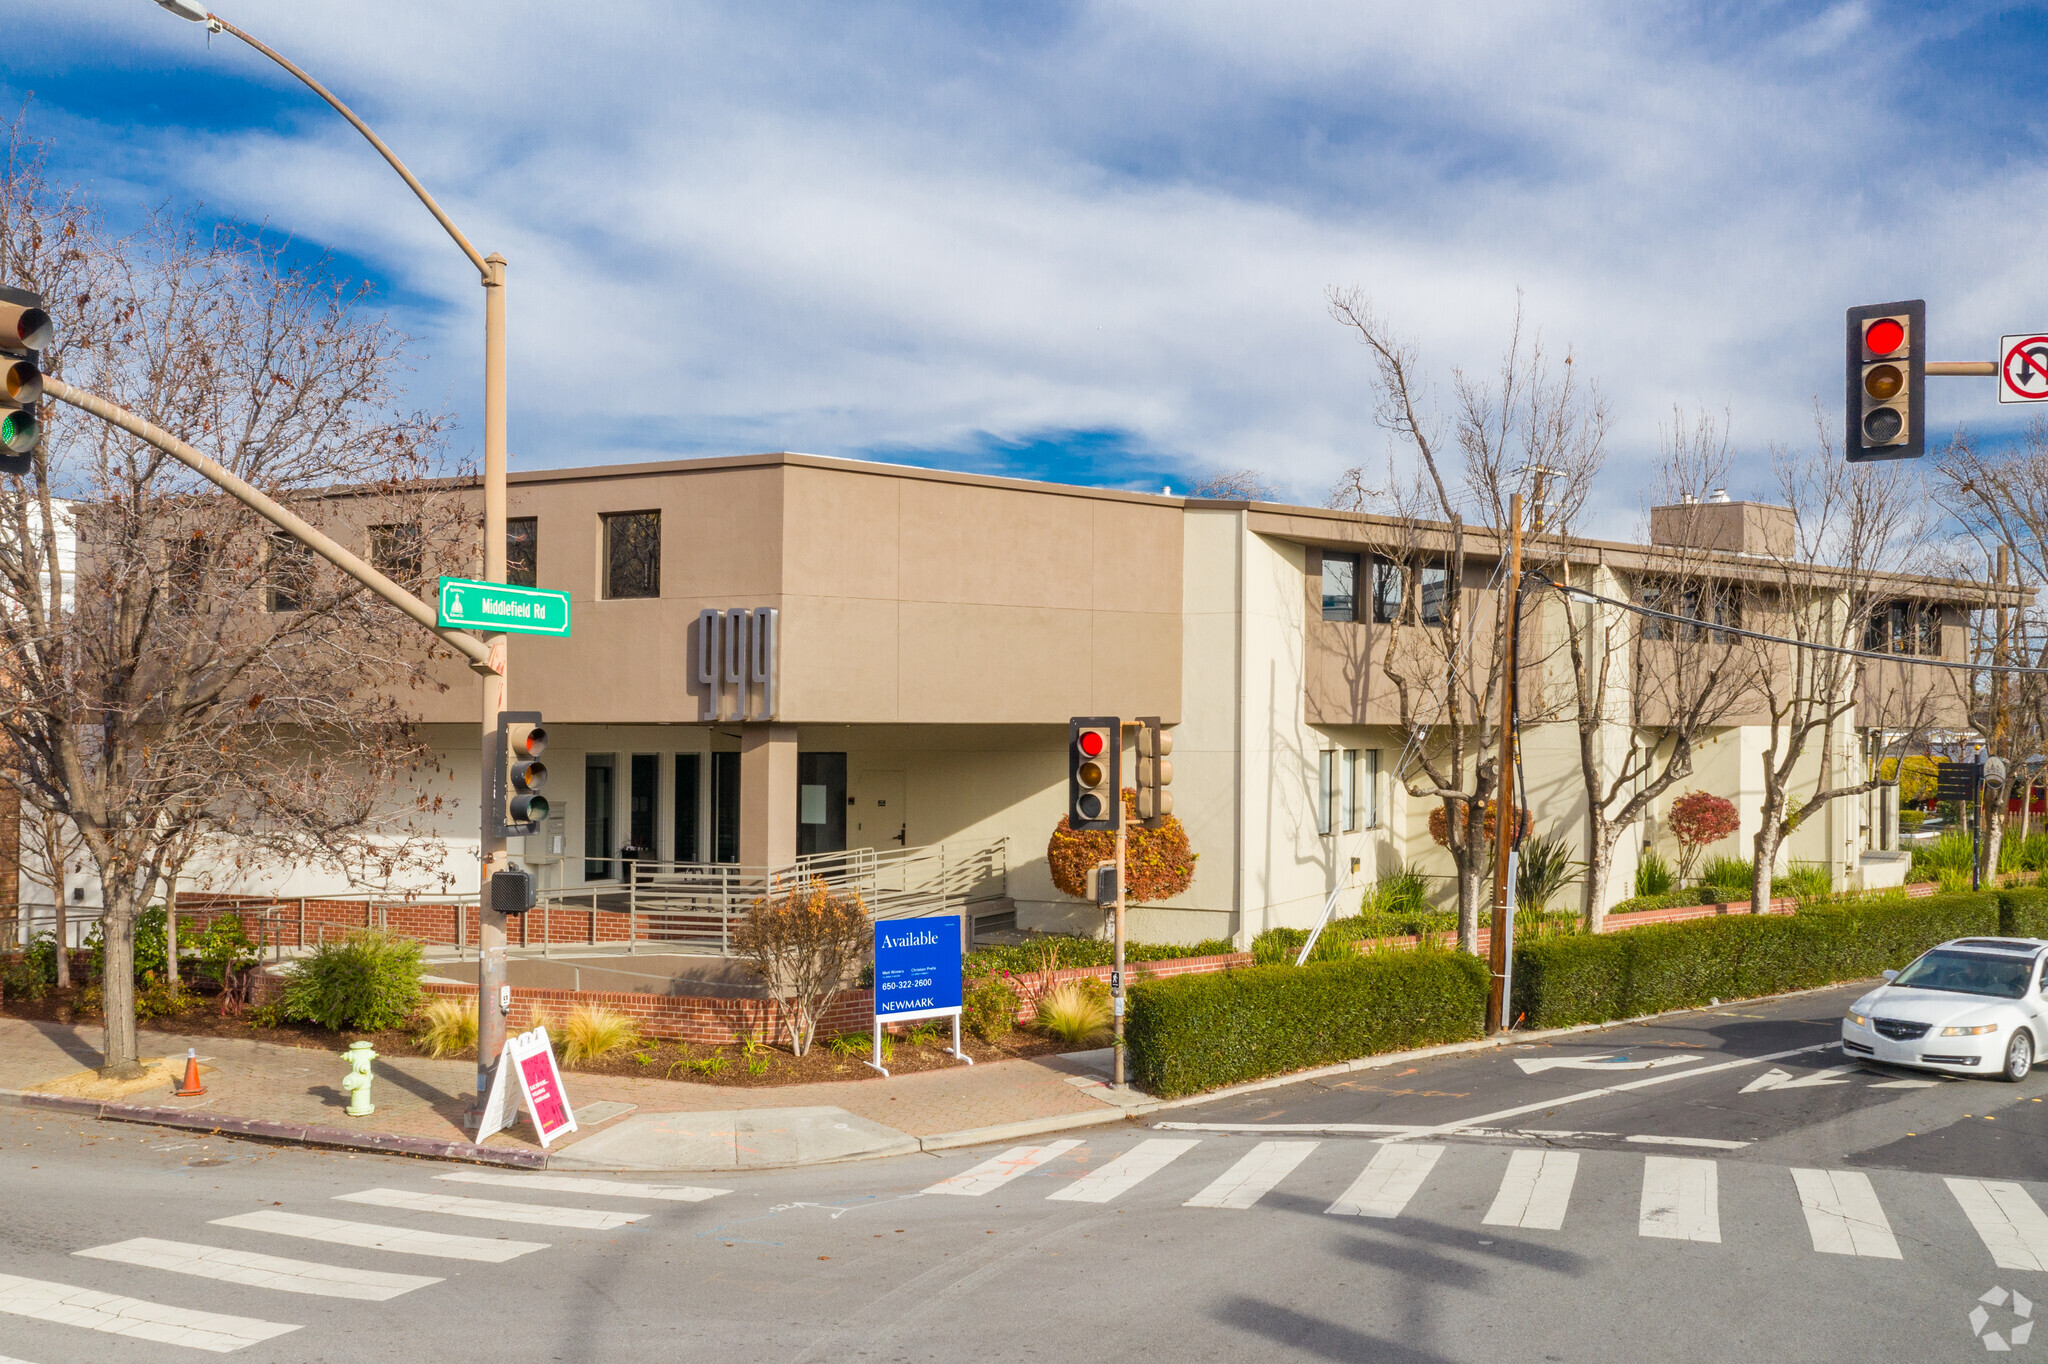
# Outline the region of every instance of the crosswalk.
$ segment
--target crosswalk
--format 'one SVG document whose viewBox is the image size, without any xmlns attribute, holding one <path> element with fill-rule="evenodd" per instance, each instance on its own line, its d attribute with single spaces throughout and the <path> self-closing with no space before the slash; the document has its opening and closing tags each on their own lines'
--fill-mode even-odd
<svg viewBox="0 0 2048 1364">
<path fill-rule="evenodd" d="M 1418 1197 L 1447 1166 L 1465 1162 L 1460 1196 L 1470 1196 L 1473 1165 L 1499 1163 L 1498 1148 L 1403 1142 L 1260 1141 L 1206 1180 L 1195 1192 L 1170 1191 L 1180 1208 L 1246 1212 L 1310 1168 L 1312 1158 L 1339 1152 L 1363 1165 L 1335 1173 L 1346 1183 L 1322 1211 L 1329 1216 L 1392 1220 L 1411 1215 Z M 1100 1162 L 1088 1144 L 1071 1140 L 1009 1149 L 925 1187 L 922 1193 L 977 1198 L 1003 1193 L 1011 1201 L 1026 1193 L 1029 1175 L 1052 1187 L 1040 1195 L 1048 1202 L 1105 1203 L 1148 1194 L 1201 1145 L 1201 1141 L 1148 1138 Z M 1768 1181 L 1795 1207 L 1816 1254 L 1898 1261 L 1907 1258 L 1871 1175 L 1861 1170 L 1737 1166 Z M 1709 1157 L 1598 1153 L 1606 1184 L 1617 1170 L 1631 1173 L 1635 1231 L 1640 1238 L 1714 1245 L 1724 1242 L 1722 1163 Z M 1535 1232 L 1564 1232 L 1585 1177 L 1586 1156 L 1579 1151 L 1544 1148 L 1510 1150 L 1479 1225 Z M 1939 1181 L 1993 1263 L 2000 1268 L 2048 1271 L 2048 1215 L 2024 1186 L 2007 1181 L 1949 1177 Z M 1935 1177 L 1893 1173 L 1890 1179 L 1933 1181 Z M 1334 1182 L 1325 1166 L 1313 1181 L 1327 1187 Z"/>
<path fill-rule="evenodd" d="M 173 1276 L 160 1298 L 133 1297 L 78 1284 L 0 1273 L 0 1314 L 215 1353 L 230 1353 L 301 1330 L 303 1325 L 182 1306 L 176 1280 L 198 1278 L 279 1294 L 385 1302 L 444 1282 L 444 1276 L 405 1271 L 411 1264 L 374 1268 L 273 1254 L 276 1240 L 259 1249 L 215 1243 L 223 1238 L 214 1229 L 319 1244 L 404 1257 L 501 1265 L 551 1248 L 551 1243 L 315 1215 L 274 1206 L 208 1220 L 203 1241 L 140 1236 L 74 1251 L 74 1258 Z M 654 1216 L 646 1211 L 479 1197 L 377 1186 L 333 1195 L 334 1201 L 422 1216 L 593 1231 L 625 1228 Z M 639 1198 L 654 1202 L 701 1203 L 732 1191 L 726 1189 L 464 1170 L 438 1175 L 440 1180 L 598 1198 Z M 1133 1182 L 1154 1171 L 1140 1161 L 1131 1166 Z M 70 1357 L 91 1353 L 81 1346 Z"/>
</svg>

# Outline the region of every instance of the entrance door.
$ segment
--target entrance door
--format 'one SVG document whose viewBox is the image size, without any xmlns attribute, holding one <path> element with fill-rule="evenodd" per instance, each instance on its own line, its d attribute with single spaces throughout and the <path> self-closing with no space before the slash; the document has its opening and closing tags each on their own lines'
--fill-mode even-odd
<svg viewBox="0 0 2048 1364">
<path fill-rule="evenodd" d="M 898 771 L 868 771 L 860 777 L 859 791 L 852 809 L 855 827 L 849 840 L 857 846 L 885 850 L 892 846 L 907 846 L 907 814 L 904 773 Z"/>
</svg>

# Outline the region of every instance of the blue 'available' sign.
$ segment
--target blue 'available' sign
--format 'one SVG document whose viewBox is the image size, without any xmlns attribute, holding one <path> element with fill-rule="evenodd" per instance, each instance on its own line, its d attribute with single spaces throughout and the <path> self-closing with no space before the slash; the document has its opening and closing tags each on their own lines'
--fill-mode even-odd
<svg viewBox="0 0 2048 1364">
<path fill-rule="evenodd" d="M 957 1012 L 962 1008 L 961 920 L 956 916 L 875 921 L 875 1015 L 878 1019 L 931 1016 Z"/>
</svg>

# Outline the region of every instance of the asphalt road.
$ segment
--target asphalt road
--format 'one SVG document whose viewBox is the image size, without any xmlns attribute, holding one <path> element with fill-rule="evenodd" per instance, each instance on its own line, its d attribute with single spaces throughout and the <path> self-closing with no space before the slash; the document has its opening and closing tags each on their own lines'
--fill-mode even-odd
<svg viewBox="0 0 2048 1364">
<path fill-rule="evenodd" d="M 1009 1147 L 765 1174 L 561 1183 L 437 1163 L 279 1148 L 1 1109 L 0 1357 L 29 1361 L 197 1359 L 220 1347 L 252 1360 L 1143 1360 L 1543 1361 L 1938 1360 L 1983 1357 L 1990 1332 L 2017 1357 L 2048 1351 L 2030 1330 L 2048 1295 L 2048 1071 L 2016 1086 L 1853 1069 L 1830 1043 L 1852 988 L 1287 1087 Z"/>
</svg>

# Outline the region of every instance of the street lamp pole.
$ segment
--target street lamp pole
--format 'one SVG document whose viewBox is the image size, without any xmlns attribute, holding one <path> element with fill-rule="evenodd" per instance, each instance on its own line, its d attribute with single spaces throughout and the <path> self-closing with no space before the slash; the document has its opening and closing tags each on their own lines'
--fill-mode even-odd
<svg viewBox="0 0 2048 1364">
<path fill-rule="evenodd" d="M 484 491 L 484 580 L 505 582 L 507 491 L 505 300 L 505 259 L 500 255 L 482 256 L 383 140 L 321 83 L 269 46 L 190 0 L 155 0 L 160 6 L 179 16 L 236 37 L 295 76 L 359 131 L 418 197 L 479 272 L 485 294 Z M 491 1069 L 504 1044 L 508 1014 L 505 916 L 489 907 L 490 876 L 508 865 L 506 840 L 496 834 L 489 798 L 480 799 L 478 1043 L 476 1093 L 471 1116 L 480 1113 L 489 1088 Z M 496 735 L 507 692 L 506 635 L 487 636 L 490 669 L 481 676 L 481 791 L 487 791 L 496 756 Z"/>
</svg>

